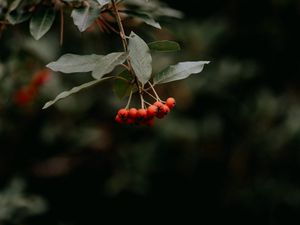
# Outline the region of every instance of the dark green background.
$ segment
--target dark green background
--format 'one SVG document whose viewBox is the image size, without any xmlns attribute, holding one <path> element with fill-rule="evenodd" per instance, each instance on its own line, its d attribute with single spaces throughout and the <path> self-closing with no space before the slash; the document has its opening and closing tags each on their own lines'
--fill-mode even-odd
<svg viewBox="0 0 300 225">
<path fill-rule="evenodd" d="M 101 224 L 106 219 L 113 221 L 119 219 L 138 222 L 143 224 L 153 220 L 156 224 L 163 221 L 154 219 L 161 215 L 169 223 L 173 220 L 184 219 L 184 224 L 191 220 L 204 224 L 211 224 L 220 220 L 234 224 L 298 224 L 300 220 L 300 144 L 299 33 L 300 1 L 285 0 L 245 1 L 168 1 L 169 5 L 184 12 L 186 16 L 180 20 L 162 19 L 163 32 L 144 26 L 132 28 L 148 41 L 167 38 L 178 41 L 183 49 L 178 53 L 157 53 L 153 56 L 155 72 L 169 64 L 190 60 L 211 60 L 203 72 L 184 81 L 173 82 L 158 89 L 163 99 L 173 95 L 177 100 L 177 105 L 171 114 L 151 128 L 120 126 L 114 122 L 114 115 L 127 101 L 117 99 L 108 83 L 79 94 L 46 111 L 40 110 L 43 104 L 59 92 L 90 79 L 86 74 L 74 75 L 54 74 L 33 104 L 21 108 L 12 101 L 13 93 L 28 82 L 32 75 L 32 66 L 39 69 L 65 52 L 88 54 L 93 53 L 101 54 L 119 50 L 121 46 L 118 37 L 111 34 L 100 34 L 96 31 L 80 35 L 67 17 L 64 46 L 59 48 L 58 29 L 54 29 L 41 41 L 35 42 L 29 35 L 27 23 L 4 31 L 0 44 L 0 63 L 11 71 L 0 78 L 0 184 L 3 191 L 14 177 L 22 179 L 27 185 L 24 195 L 38 195 L 47 202 L 48 210 L 39 215 L 24 217 L 26 207 L 15 207 L 13 219 L 5 220 L 2 224 L 67 224 L 74 225 Z"/>
</svg>

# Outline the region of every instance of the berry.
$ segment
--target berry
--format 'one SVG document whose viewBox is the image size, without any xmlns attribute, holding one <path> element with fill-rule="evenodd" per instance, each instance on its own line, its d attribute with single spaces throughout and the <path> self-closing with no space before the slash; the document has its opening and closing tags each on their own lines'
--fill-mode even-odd
<svg viewBox="0 0 300 225">
<path fill-rule="evenodd" d="M 162 109 L 163 103 L 158 101 L 153 104 L 153 105 L 157 106 L 158 110 L 159 112 L 161 107 Z"/>
<path fill-rule="evenodd" d="M 170 112 L 170 110 L 168 106 L 161 103 L 161 105 L 162 106 L 158 107 L 158 113 L 157 111 L 156 117 L 160 119 L 162 118 Z"/>
<path fill-rule="evenodd" d="M 146 121 L 146 125 L 152 127 L 154 125 L 154 121 L 155 121 L 153 117 L 151 118 Z"/>
<path fill-rule="evenodd" d="M 131 118 L 129 118 L 126 120 L 126 124 L 131 124 L 135 123 L 135 119 Z"/>
<path fill-rule="evenodd" d="M 48 69 L 44 69 L 39 71 L 34 75 L 34 76 L 31 82 L 33 84 L 31 85 L 39 86 L 43 85 L 45 83 L 49 80 L 50 75 L 50 71 Z"/>
<path fill-rule="evenodd" d="M 166 105 L 163 105 L 162 110 L 161 110 L 164 115 L 166 115 L 170 112 L 170 108 Z"/>
<path fill-rule="evenodd" d="M 137 117 L 139 120 L 143 120 L 147 118 L 147 111 L 144 109 L 139 109 L 137 113 Z"/>
<path fill-rule="evenodd" d="M 116 115 L 115 121 L 118 123 L 121 123 L 119 124 L 123 123 L 123 121 L 120 117 L 119 115 Z"/>
<path fill-rule="evenodd" d="M 165 103 L 169 108 L 170 109 L 171 109 L 175 106 L 176 102 L 174 98 L 173 97 L 169 97 L 166 101 L 166 103 Z"/>
<path fill-rule="evenodd" d="M 161 102 L 158 101 L 153 104 L 154 105 L 157 107 L 157 111 L 156 115 L 159 119 L 159 116 L 157 115 L 161 114 L 161 113 L 163 109 L 164 104 Z"/>
<path fill-rule="evenodd" d="M 136 119 L 138 110 L 135 108 L 130 108 L 128 113 L 128 117 L 132 119 Z"/>
<path fill-rule="evenodd" d="M 124 108 L 123 108 L 119 110 L 117 115 L 123 120 L 126 120 L 128 115 L 128 110 Z"/>
<path fill-rule="evenodd" d="M 149 117 L 153 117 L 157 114 L 158 110 L 158 107 L 154 105 L 150 105 L 147 110 L 147 116 Z"/>
<path fill-rule="evenodd" d="M 36 96 L 37 92 L 37 88 L 34 86 L 30 85 L 30 86 L 25 87 L 19 90 L 15 93 L 14 98 L 15 102 L 20 106 L 22 106 L 27 105 L 33 101 Z"/>
</svg>

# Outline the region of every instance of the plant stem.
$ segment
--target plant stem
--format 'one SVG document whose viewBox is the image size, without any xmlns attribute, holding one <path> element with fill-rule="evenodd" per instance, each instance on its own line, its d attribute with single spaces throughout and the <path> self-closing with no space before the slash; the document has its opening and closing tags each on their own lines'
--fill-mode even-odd
<svg viewBox="0 0 300 225">
<path fill-rule="evenodd" d="M 146 93 L 151 97 L 157 101 L 160 100 L 158 99 L 149 92 L 148 91 L 144 89 L 145 94 Z"/>
<path fill-rule="evenodd" d="M 126 41 L 126 36 L 123 26 L 121 18 L 119 13 L 117 7 L 115 0 L 111 0 L 113 8 L 114 13 L 117 21 L 120 32 L 120 34 L 119 32 L 122 41 L 123 47 L 125 51 L 126 52 L 127 52 L 128 46 L 127 39 Z"/>
<path fill-rule="evenodd" d="M 112 26 L 104 19 L 102 19 L 100 18 L 102 23 L 115 33 L 118 34 L 120 33 Z"/>
<path fill-rule="evenodd" d="M 130 104 L 131 102 L 132 94 L 133 94 L 132 90 L 131 90 L 127 104 L 125 108 L 128 109 L 129 109 Z"/>
<path fill-rule="evenodd" d="M 115 0 L 111 0 L 113 11 L 115 15 L 119 29 L 120 33 L 119 32 L 122 41 L 123 47 L 125 52 L 128 52 L 128 45 L 127 41 L 126 36 L 122 22 L 119 12 L 117 8 L 116 2 Z M 144 102 L 142 94 L 142 89 L 134 72 L 131 65 L 130 59 L 126 58 L 128 59 L 126 60 L 129 72 L 134 75 L 135 78 L 134 81 L 139 91 L 138 91 L 140 96 L 142 109 L 143 107 L 144 109 Z"/>
<path fill-rule="evenodd" d="M 148 83 L 152 90 L 155 95 L 156 99 L 160 101 L 161 101 L 161 100 L 158 95 L 153 86 L 151 83 L 151 82 L 148 81 Z"/>
<path fill-rule="evenodd" d="M 142 94 L 140 92 L 140 94 L 141 108 L 144 109 L 144 99 Z"/>
</svg>

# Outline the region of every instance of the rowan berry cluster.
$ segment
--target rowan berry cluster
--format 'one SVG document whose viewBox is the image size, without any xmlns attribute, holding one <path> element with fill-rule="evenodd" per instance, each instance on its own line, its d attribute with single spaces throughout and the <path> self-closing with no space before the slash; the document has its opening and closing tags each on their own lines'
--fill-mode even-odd
<svg viewBox="0 0 300 225">
<path fill-rule="evenodd" d="M 141 109 L 131 108 L 129 109 L 123 108 L 119 110 L 115 118 L 116 122 L 123 124 L 132 124 L 145 125 L 152 126 L 154 123 L 155 117 L 159 119 L 160 119 L 167 115 L 170 111 L 175 105 L 175 99 L 171 97 L 169 97 L 165 102 L 163 101 L 157 101 L 153 104 L 148 106 L 148 108 L 139 108 Z"/>
</svg>

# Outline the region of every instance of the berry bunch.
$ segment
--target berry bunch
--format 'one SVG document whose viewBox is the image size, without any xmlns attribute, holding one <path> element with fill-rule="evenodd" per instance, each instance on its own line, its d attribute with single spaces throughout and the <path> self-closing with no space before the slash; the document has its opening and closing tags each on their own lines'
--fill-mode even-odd
<svg viewBox="0 0 300 225">
<path fill-rule="evenodd" d="M 170 111 L 175 105 L 175 99 L 171 97 L 169 97 L 165 102 L 161 101 L 157 101 L 153 104 L 148 106 L 148 108 L 139 108 L 141 109 L 131 108 L 129 109 L 123 108 L 119 110 L 115 118 L 116 122 L 123 124 L 132 124 L 145 125 L 152 126 L 154 123 L 155 117 L 160 119 L 167 115 Z"/>
<path fill-rule="evenodd" d="M 30 104 L 36 97 L 38 93 L 39 88 L 46 83 L 49 79 L 50 75 L 50 71 L 47 69 L 44 69 L 40 70 L 34 74 L 29 84 L 23 87 L 14 94 L 14 100 L 18 106 L 24 106 Z"/>
</svg>

